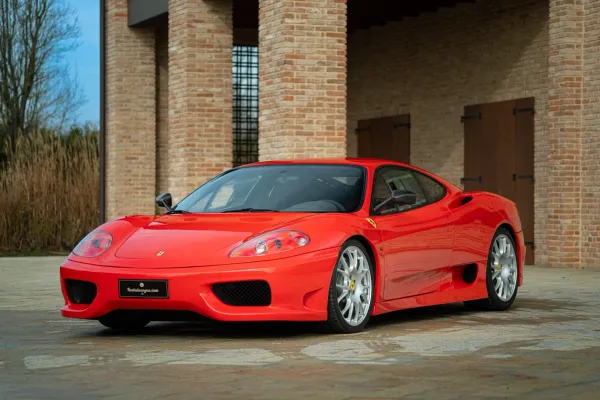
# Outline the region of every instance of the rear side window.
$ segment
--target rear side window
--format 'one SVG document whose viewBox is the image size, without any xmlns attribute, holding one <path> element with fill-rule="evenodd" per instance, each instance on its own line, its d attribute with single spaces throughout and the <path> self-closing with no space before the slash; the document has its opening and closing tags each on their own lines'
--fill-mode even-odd
<svg viewBox="0 0 600 400">
<path fill-rule="evenodd" d="M 372 210 L 380 204 L 386 201 L 391 195 L 394 190 L 406 190 L 415 193 L 417 198 L 416 204 L 399 206 L 391 203 L 383 209 L 379 211 L 380 215 L 385 215 L 393 213 L 401 212 L 420 207 L 427 204 L 426 195 L 420 186 L 411 170 L 406 168 L 394 167 L 385 167 L 378 170 L 375 177 L 373 186 L 371 206 Z"/>
<path fill-rule="evenodd" d="M 446 192 L 445 187 L 433 179 L 427 176 L 415 171 L 413 171 L 414 174 L 427 199 L 429 204 L 436 202 L 440 200 L 445 196 Z"/>
</svg>

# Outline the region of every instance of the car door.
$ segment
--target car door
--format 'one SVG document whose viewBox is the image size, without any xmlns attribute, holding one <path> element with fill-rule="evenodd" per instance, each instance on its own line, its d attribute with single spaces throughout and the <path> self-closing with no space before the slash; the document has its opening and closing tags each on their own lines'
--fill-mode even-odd
<svg viewBox="0 0 600 400">
<path fill-rule="evenodd" d="M 384 258 L 384 300 L 390 300 L 424 294 L 437 290 L 441 282 L 442 269 L 448 266 L 451 258 L 453 242 L 453 226 L 448 208 L 440 200 L 445 195 L 445 189 L 440 184 L 412 169 L 403 167 L 387 166 L 378 169 L 375 173 L 371 201 L 371 216 L 381 233 Z M 391 205 L 375 212 L 375 207 L 390 197 L 393 190 L 410 190 L 418 196 L 415 204 L 401 206 Z"/>
</svg>

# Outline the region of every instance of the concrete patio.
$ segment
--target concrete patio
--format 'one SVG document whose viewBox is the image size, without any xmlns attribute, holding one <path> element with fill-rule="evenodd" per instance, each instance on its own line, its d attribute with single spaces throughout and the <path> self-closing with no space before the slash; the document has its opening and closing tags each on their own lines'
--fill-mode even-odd
<svg viewBox="0 0 600 400">
<path fill-rule="evenodd" d="M 366 333 L 348 336 L 326 335 L 310 324 L 207 325 L 203 324 L 153 324 L 141 335 L 119 335 L 106 330 L 97 322 L 62 319 L 58 311 L 62 304 L 58 278 L 60 258 L 0 258 L 0 399 L 203 399 L 478 399 L 484 398 L 599 399 L 600 388 L 600 270 L 528 268 L 514 308 L 505 313 L 473 313 L 465 311 L 461 304 L 399 312 L 373 319 Z"/>
</svg>

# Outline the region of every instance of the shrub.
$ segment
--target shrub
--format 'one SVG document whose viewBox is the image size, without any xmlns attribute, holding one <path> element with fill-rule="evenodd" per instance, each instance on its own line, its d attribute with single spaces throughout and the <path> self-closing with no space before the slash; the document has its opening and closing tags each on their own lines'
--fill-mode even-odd
<svg viewBox="0 0 600 400">
<path fill-rule="evenodd" d="M 98 224 L 98 187 L 99 183 L 98 148 L 98 134 L 76 130 L 65 136 L 59 136 L 49 133 L 40 132 L 16 139 L 15 153 L 9 153 L 4 166 L 0 171 L 0 251 L 33 251 L 37 250 L 54 251 L 71 249 L 84 236 Z"/>
</svg>

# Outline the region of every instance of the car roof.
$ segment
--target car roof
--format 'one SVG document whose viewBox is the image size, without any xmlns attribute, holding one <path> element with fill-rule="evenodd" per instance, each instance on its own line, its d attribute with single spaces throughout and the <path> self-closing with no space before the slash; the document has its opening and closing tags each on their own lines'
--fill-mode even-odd
<svg viewBox="0 0 600 400">
<path fill-rule="evenodd" d="M 267 161 L 245 164 L 238 167 L 239 168 L 249 167 L 253 166 L 307 164 L 311 164 L 316 165 L 320 164 L 343 165 L 355 165 L 370 168 L 376 168 L 383 165 L 392 165 L 408 167 L 418 172 L 424 173 L 442 184 L 446 186 L 446 188 L 452 191 L 462 191 L 459 187 L 440 176 L 418 167 L 405 163 L 391 160 L 372 158 L 354 158 L 348 157 L 346 158 L 323 158 L 301 159 L 277 160 Z"/>
<path fill-rule="evenodd" d="M 243 167 L 264 165 L 274 165 L 297 164 L 327 164 L 346 165 L 377 166 L 387 164 L 401 165 L 410 167 L 410 165 L 395 161 L 382 159 L 368 158 L 314 158 L 310 159 L 301 159 L 279 160 L 266 161 L 247 164 L 243 165 Z"/>
</svg>

